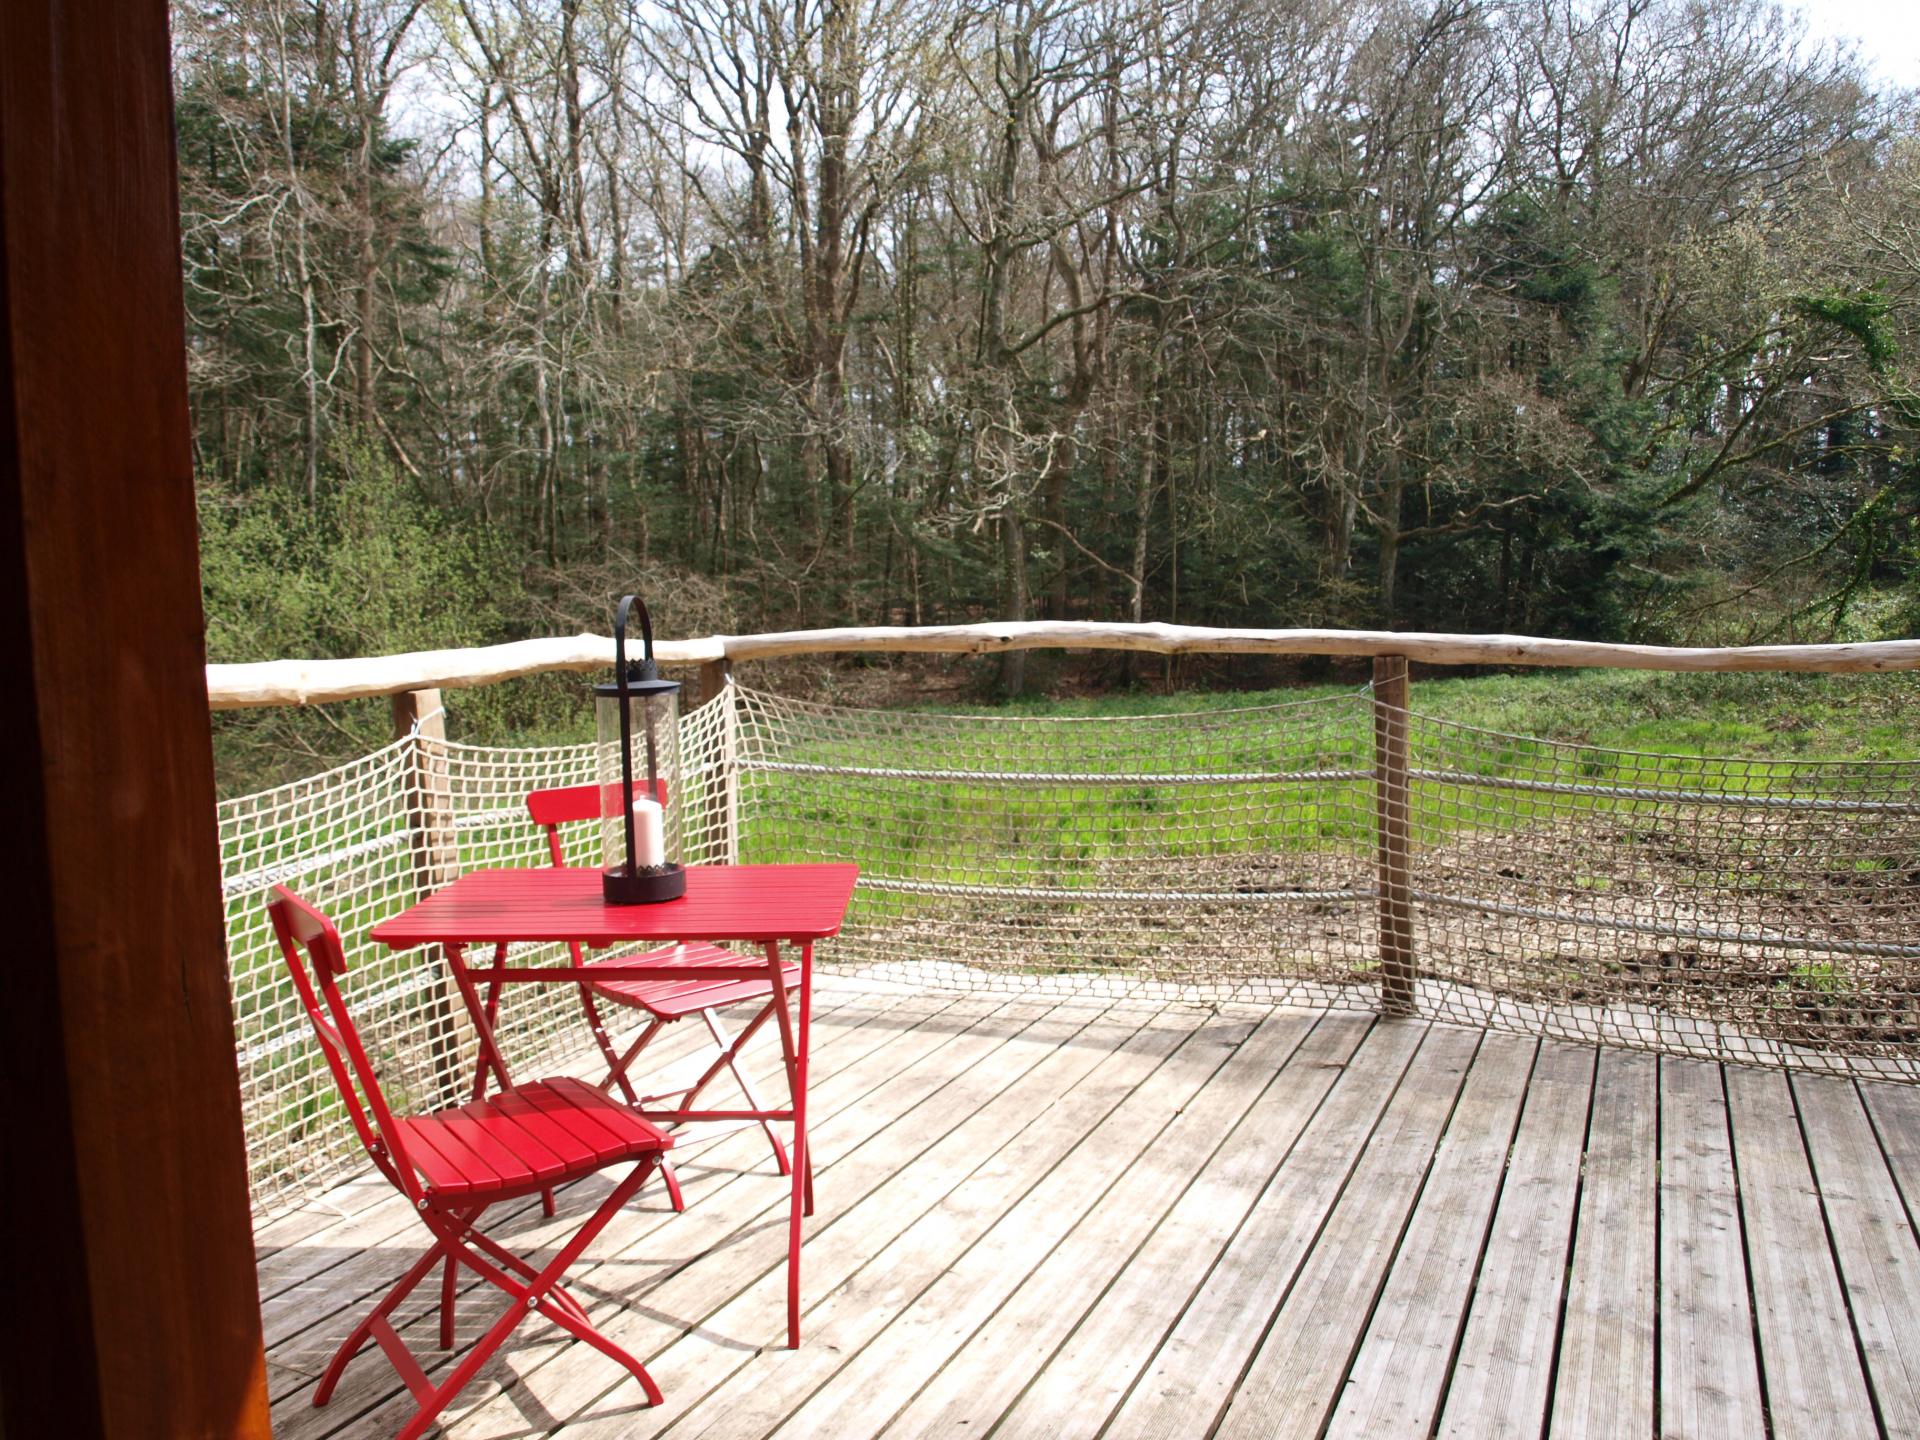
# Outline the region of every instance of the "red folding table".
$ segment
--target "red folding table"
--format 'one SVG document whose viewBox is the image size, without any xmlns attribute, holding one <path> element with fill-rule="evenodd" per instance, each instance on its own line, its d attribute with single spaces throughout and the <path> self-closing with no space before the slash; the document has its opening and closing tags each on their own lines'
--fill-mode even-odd
<svg viewBox="0 0 1920 1440">
<path fill-rule="evenodd" d="M 789 1347 L 798 1347 L 800 1251 L 803 1214 L 811 1211 L 806 1117 L 813 943 L 838 933 L 858 874 L 854 864 L 688 866 L 685 897 L 657 904 L 609 905 L 603 901 L 599 869 L 566 867 L 472 871 L 403 913 L 374 927 L 371 938 L 397 950 L 428 944 L 441 945 L 479 1039 L 481 1079 L 490 1070 L 503 1087 L 512 1082 L 494 1036 L 495 1006 L 482 1001 L 477 982 L 485 979 L 493 996 L 502 982 L 565 983 L 662 979 L 662 967 L 636 956 L 634 965 L 600 963 L 589 970 L 571 963 L 509 965 L 508 946 L 516 942 L 578 942 L 592 948 L 683 941 L 745 942 L 763 946 L 766 963 L 670 967 L 671 979 L 693 982 L 754 978 L 770 979 L 789 1085 L 789 1109 L 675 1109 L 643 1111 L 651 1121 L 667 1123 L 702 1120 L 789 1120 L 792 1125 L 792 1193 L 789 1228 L 788 1313 Z M 791 1014 L 779 950 L 783 943 L 800 947 L 797 1017 Z M 466 962 L 468 944 L 492 944 L 492 966 L 477 972 Z"/>
</svg>

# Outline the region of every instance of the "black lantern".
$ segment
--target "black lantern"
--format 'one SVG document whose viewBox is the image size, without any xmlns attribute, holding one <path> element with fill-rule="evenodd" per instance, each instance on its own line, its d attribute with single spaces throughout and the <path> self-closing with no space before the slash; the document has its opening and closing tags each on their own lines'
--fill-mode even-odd
<svg viewBox="0 0 1920 1440">
<path fill-rule="evenodd" d="M 678 786 L 678 682 L 661 679 L 655 663 L 650 618 L 645 604 L 631 594 L 620 599 L 614 621 L 616 672 L 612 682 L 595 686 L 603 844 L 603 894 L 609 904 L 651 903 L 676 899 L 685 893 L 685 872 L 678 862 L 680 829 L 676 810 L 669 807 L 669 788 Z M 639 661 L 628 663 L 625 631 L 630 612 L 638 611 L 644 650 Z M 636 786 L 634 747 L 636 710 L 645 749 L 645 770 Z"/>
</svg>

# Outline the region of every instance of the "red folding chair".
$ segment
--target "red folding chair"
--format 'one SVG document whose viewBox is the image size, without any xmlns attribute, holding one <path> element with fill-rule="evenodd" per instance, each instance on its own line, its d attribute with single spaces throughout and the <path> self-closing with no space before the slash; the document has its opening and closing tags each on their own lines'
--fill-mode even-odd
<svg viewBox="0 0 1920 1440">
<path fill-rule="evenodd" d="M 631 1105 L 646 1106 L 673 1099 L 676 1108 L 687 1109 L 723 1069 L 731 1072 L 752 1110 L 767 1110 L 737 1060 L 743 1047 L 775 1014 L 776 1001 L 770 979 L 666 979 L 587 981 L 578 990 L 590 1031 L 610 1069 L 601 1089 L 616 1087 Z M 685 1089 L 645 1096 L 637 1095 L 628 1075 L 635 1061 L 665 1026 L 697 1013 L 702 1017 L 718 1053 L 698 1079 Z M 533 791 L 526 797 L 530 818 L 545 829 L 553 865 L 566 864 L 558 827 L 567 823 L 602 818 L 601 786 L 591 784 Z M 585 962 L 579 944 L 570 944 L 573 965 L 592 968 L 641 960 L 668 970 L 687 966 L 755 964 L 760 961 L 702 941 L 637 954 Z M 600 1017 L 596 999 L 645 1012 L 649 1021 L 624 1053 L 617 1053 Z M 737 1036 L 730 1035 L 718 1012 L 720 1007 L 748 1001 L 766 1002 Z M 781 1175 L 792 1174 L 788 1150 L 770 1120 L 761 1120 Z M 685 1209 L 679 1183 L 671 1165 L 663 1160 L 662 1171 L 675 1211 Z M 797 987 L 800 965 L 789 961 L 782 964 L 783 983 Z M 666 803 L 663 783 L 657 797 Z M 807 1179 L 811 1189 L 810 1155 Z"/>
<path fill-rule="evenodd" d="M 660 1404 L 662 1394 L 643 1366 L 594 1327 L 581 1303 L 558 1283 L 562 1275 L 645 1182 L 672 1143 L 671 1137 L 597 1087 L 567 1077 L 512 1086 L 486 1098 L 412 1118 L 393 1115 L 336 983 L 347 967 L 339 935 L 327 917 L 278 885 L 268 908 L 276 937 L 355 1130 L 381 1173 L 402 1192 L 433 1236 L 434 1244 L 353 1330 L 335 1353 L 313 1397 L 315 1406 L 326 1405 L 347 1365 L 369 1338 L 383 1351 L 421 1408 L 399 1432 L 400 1440 L 421 1436 L 528 1315 L 537 1312 L 622 1365 L 639 1380 L 651 1404 Z M 456 1266 L 464 1266 L 511 1297 L 505 1310 L 442 1383 L 436 1387 L 388 1319 L 396 1307 L 443 1260 L 447 1262 L 440 1303 L 440 1346 L 453 1348 Z M 544 1268 L 536 1268 L 475 1228 L 480 1215 L 493 1204 L 545 1191 L 628 1161 L 637 1163 Z"/>
</svg>

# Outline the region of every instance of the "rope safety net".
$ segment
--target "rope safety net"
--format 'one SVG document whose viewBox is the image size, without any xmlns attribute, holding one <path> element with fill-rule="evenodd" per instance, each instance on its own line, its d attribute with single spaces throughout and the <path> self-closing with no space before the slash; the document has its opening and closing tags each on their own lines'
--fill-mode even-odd
<svg viewBox="0 0 1920 1440">
<path fill-rule="evenodd" d="M 818 953 L 826 969 L 929 988 L 1378 1008 L 1384 992 L 1434 1019 L 1702 1057 L 1920 1080 L 1920 763 L 1677 757 L 1546 741 L 1405 713 L 1406 780 L 1380 767 L 1370 689 L 1283 703 L 1168 714 L 1074 718 L 880 711 L 797 700 L 734 685 L 684 717 L 676 806 L 688 862 L 854 860 L 863 874 L 846 930 Z M 420 951 L 391 955 L 365 939 L 370 926 L 466 869 L 546 864 L 545 840 L 525 817 L 528 790 L 592 780 L 594 748 L 487 749 L 413 736 L 333 771 L 221 806 L 229 950 L 256 1209 L 270 1213 L 360 1168 L 360 1158 L 274 949 L 264 910 L 267 887 L 284 881 L 333 914 L 348 948 L 351 999 L 395 1096 L 409 1109 L 465 1099 L 474 1042 L 444 966 Z M 571 987 L 508 986 L 499 1030 L 511 1064 L 562 1068 L 590 1045 Z M 1383 970 L 1379 802 L 1404 799 L 1411 948 L 1410 991 Z M 594 826 L 565 836 L 570 859 L 597 859 Z"/>
</svg>

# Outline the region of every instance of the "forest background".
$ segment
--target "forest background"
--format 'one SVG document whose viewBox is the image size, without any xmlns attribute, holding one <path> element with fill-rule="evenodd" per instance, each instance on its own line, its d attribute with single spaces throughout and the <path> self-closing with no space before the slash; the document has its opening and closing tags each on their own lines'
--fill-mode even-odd
<svg viewBox="0 0 1920 1440">
<path fill-rule="evenodd" d="M 1399 627 L 1714 643 L 1920 634 L 1920 109 L 1764 0 L 1013 0 L 178 0 L 174 13 L 184 271 L 211 658 L 365 654 L 603 628 L 611 596 L 639 586 L 672 636 L 799 626 L 1040 618 Z M 385 739 L 384 705 L 223 717 L 216 736 L 228 785 L 312 769 Z M 462 696 L 459 728 L 488 740 L 556 734 L 579 722 L 584 686 L 558 677 Z M 1081 662 L 1074 685 L 1271 681 L 1270 668 L 1176 675 L 1113 658 Z M 970 680 L 1009 694 L 1061 682 L 1057 661 L 1008 655 Z"/>
</svg>

